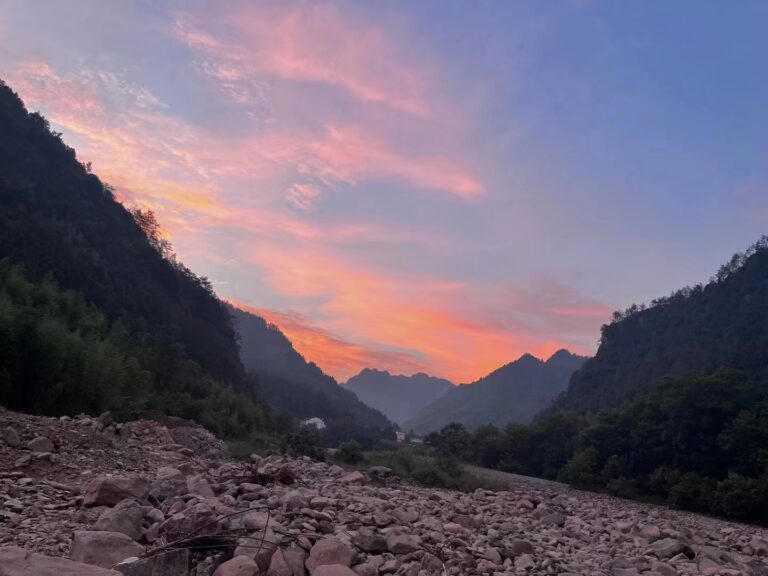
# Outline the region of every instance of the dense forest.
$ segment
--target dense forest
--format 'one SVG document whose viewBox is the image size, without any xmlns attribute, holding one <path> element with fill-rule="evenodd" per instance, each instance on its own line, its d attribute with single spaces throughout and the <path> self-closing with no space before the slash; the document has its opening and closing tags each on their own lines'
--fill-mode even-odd
<svg viewBox="0 0 768 576">
<path fill-rule="evenodd" d="M 768 377 L 768 237 L 764 237 L 743 253 L 737 254 L 707 284 L 684 288 L 667 297 L 655 300 L 648 306 L 634 305 L 625 311 L 615 313 L 613 322 L 603 327 L 599 350 L 572 378 L 567 391 L 556 403 L 555 410 L 593 411 L 627 401 L 638 393 L 650 390 L 662 377 L 686 374 L 692 372 L 707 373 L 724 368 L 732 368 L 754 377 Z"/>
<path fill-rule="evenodd" d="M 637 306 L 616 315 L 612 324 L 603 328 L 603 342 L 596 357 L 575 374 L 568 391 L 553 408 L 545 411 L 529 425 L 511 424 L 502 430 L 486 425 L 471 433 L 459 424 L 452 424 L 426 438 L 439 454 L 453 454 L 489 467 L 568 482 L 576 486 L 607 491 L 623 496 L 655 499 L 680 508 L 714 513 L 741 519 L 768 522 L 768 308 L 768 239 L 763 238 L 746 252 L 735 256 L 708 285 L 687 289 L 653 303 L 650 308 Z"/>
<path fill-rule="evenodd" d="M 37 113 L 28 113 L 18 96 L 0 81 L 0 350 L 0 401 L 9 408 L 47 414 L 112 410 L 121 417 L 131 417 L 147 410 L 158 410 L 195 420 L 226 436 L 241 436 L 271 426 L 271 412 L 248 387 L 229 313 L 206 279 L 197 276 L 175 258 L 151 211 L 128 210 L 116 200 L 111 189 L 77 160 L 75 154 Z"/>
</svg>

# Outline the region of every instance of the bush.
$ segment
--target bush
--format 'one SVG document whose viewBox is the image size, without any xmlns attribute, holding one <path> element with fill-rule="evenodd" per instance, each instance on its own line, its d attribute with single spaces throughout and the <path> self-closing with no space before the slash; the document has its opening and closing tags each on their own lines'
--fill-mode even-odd
<svg viewBox="0 0 768 576">
<path fill-rule="evenodd" d="M 558 476 L 558 480 L 575 486 L 587 487 L 596 484 L 595 471 L 599 454 L 595 448 L 590 447 L 581 450 L 574 454 L 566 464 L 560 471 Z"/>
<path fill-rule="evenodd" d="M 325 447 L 322 436 L 316 428 L 312 427 L 302 427 L 297 431 L 288 434 L 281 439 L 280 446 L 281 452 L 290 456 L 308 456 L 314 460 L 321 461 L 325 461 Z"/>
<path fill-rule="evenodd" d="M 360 445 L 357 441 L 353 440 L 342 444 L 341 444 L 337 453 L 337 457 L 343 462 L 350 464 L 362 462 L 365 459 Z"/>
</svg>

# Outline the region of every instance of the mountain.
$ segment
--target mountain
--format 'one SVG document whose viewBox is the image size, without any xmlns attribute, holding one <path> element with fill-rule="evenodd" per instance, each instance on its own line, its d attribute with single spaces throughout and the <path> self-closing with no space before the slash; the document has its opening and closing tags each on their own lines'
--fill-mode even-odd
<svg viewBox="0 0 768 576">
<path fill-rule="evenodd" d="M 240 356 L 260 397 L 270 405 L 302 419 L 316 416 L 324 419 L 328 427 L 326 434 L 344 439 L 345 434 L 358 440 L 366 447 L 370 447 L 376 440 L 392 434 L 392 424 L 382 413 L 361 402 L 355 394 L 339 385 L 336 380 L 324 373 L 316 364 L 306 361 L 304 357 L 296 351 L 289 339 L 276 327 L 258 316 L 235 307 L 229 306 L 240 341 Z"/>
<path fill-rule="evenodd" d="M 584 357 L 576 356 L 565 350 L 560 350 L 550 357 L 546 362 L 527 354 L 473 383 L 456 387 L 434 402 L 423 408 L 411 419 L 404 423 L 403 428 L 423 434 L 438 430 L 452 422 L 461 423 L 471 430 L 486 424 L 502 426 L 510 422 L 528 422 L 540 411 L 549 405 L 566 387 L 571 376 L 585 361 Z"/>
<path fill-rule="evenodd" d="M 119 412 L 159 409 L 197 420 L 223 433 L 244 432 L 263 421 L 263 410 L 246 391 L 244 373 L 229 315 L 206 278 L 198 277 L 175 258 L 151 211 L 127 210 L 114 196 L 112 189 L 78 161 L 74 150 L 63 143 L 42 115 L 27 112 L 21 99 L 0 80 L 0 261 L 3 265 L 0 292 L 0 402 L 12 408 L 54 414 L 78 409 L 92 412 L 109 408 Z"/>
<path fill-rule="evenodd" d="M 586 362 L 573 376 L 566 393 L 555 403 L 555 409 L 589 412 L 608 406 L 615 406 L 651 389 L 663 377 L 697 373 L 706 374 L 722 369 L 737 369 L 748 378 L 762 378 L 768 375 L 768 237 L 764 237 L 744 253 L 735 255 L 708 284 L 685 288 L 674 293 L 670 297 L 654 300 L 649 307 L 636 305 L 623 312 L 614 313 L 614 322 L 603 327 L 601 343 L 595 357 Z"/>
<path fill-rule="evenodd" d="M 423 373 L 418 373 L 411 376 L 393 375 L 388 372 L 366 368 L 345 383 L 345 388 L 355 393 L 364 403 L 381 411 L 394 422 L 401 424 L 414 417 L 419 410 L 437 399 L 455 386 L 447 380 L 433 377 Z"/>
</svg>

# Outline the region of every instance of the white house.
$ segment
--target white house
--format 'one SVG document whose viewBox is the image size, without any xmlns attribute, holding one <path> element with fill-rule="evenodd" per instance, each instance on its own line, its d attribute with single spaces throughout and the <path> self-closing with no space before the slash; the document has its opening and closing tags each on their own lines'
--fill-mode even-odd
<svg viewBox="0 0 768 576">
<path fill-rule="evenodd" d="M 325 429 L 326 425 L 322 418 L 317 417 L 313 417 L 305 420 L 301 422 L 301 426 L 306 427 L 314 427 L 319 430 Z"/>
</svg>

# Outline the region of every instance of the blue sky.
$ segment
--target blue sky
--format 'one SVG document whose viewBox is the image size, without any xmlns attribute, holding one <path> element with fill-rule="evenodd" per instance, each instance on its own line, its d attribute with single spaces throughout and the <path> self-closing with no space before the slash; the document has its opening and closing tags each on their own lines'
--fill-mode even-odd
<svg viewBox="0 0 768 576">
<path fill-rule="evenodd" d="M 366 365 L 406 373 L 422 370 L 463 382 L 477 378 L 526 351 L 544 356 L 563 346 L 584 353 L 594 353 L 600 327 L 612 311 L 706 279 L 734 252 L 743 249 L 767 230 L 768 72 L 768 5 L 764 2 L 385 2 L 79 2 L 0 2 L 0 75 L 35 110 L 41 110 L 126 203 L 153 207 L 181 258 L 196 271 L 211 278 L 221 296 L 256 310 L 285 329 L 302 353 L 342 380 Z"/>
</svg>

